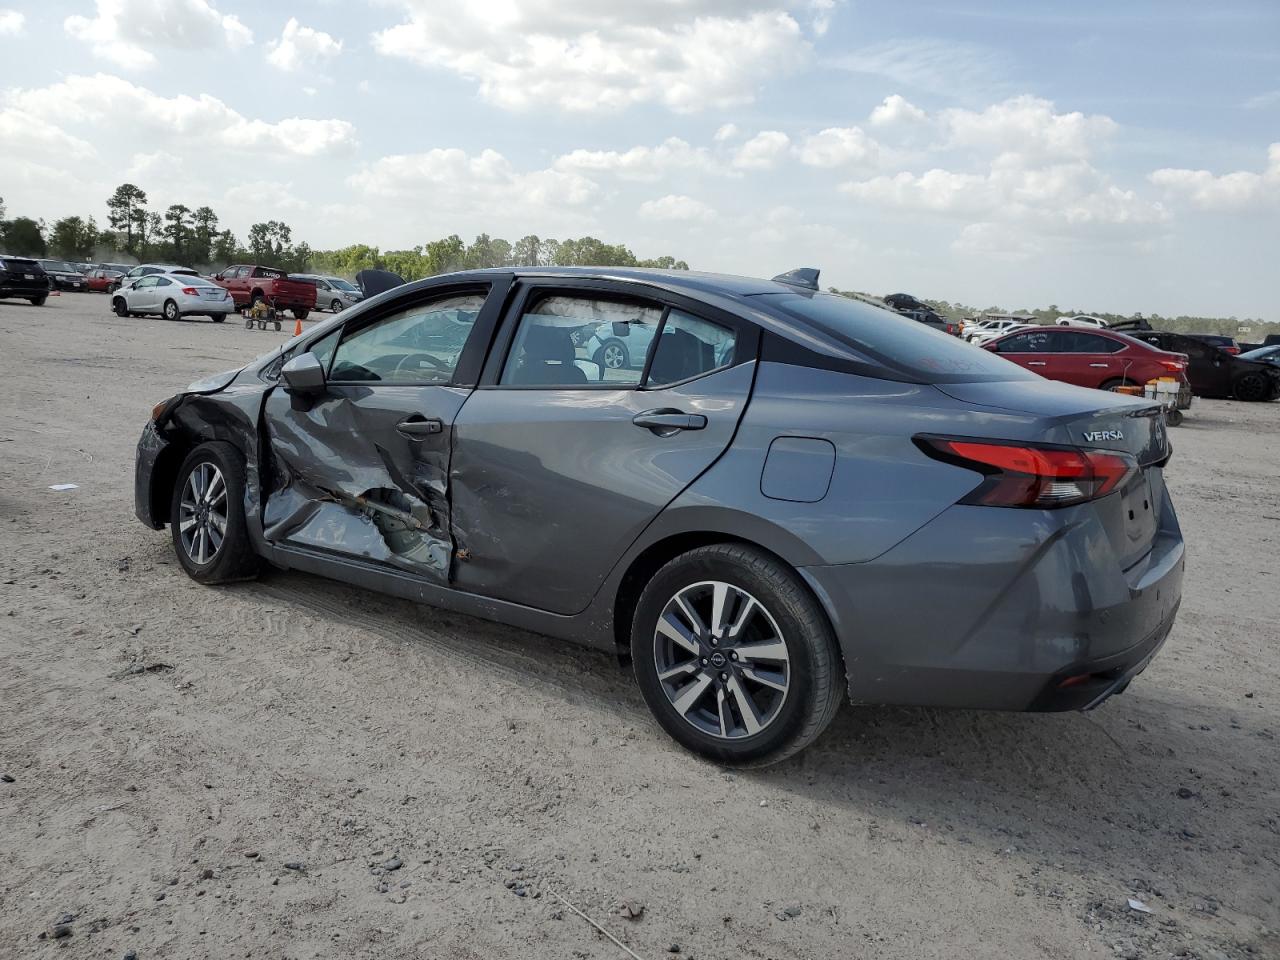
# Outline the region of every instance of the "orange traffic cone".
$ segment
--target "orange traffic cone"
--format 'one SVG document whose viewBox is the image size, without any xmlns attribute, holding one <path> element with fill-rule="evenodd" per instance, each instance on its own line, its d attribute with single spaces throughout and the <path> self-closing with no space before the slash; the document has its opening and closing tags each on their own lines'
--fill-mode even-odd
<svg viewBox="0 0 1280 960">
<path fill-rule="evenodd" d="M 300 318 L 295 320 L 294 337 L 300 336 L 303 332 L 303 326 Z"/>
</svg>

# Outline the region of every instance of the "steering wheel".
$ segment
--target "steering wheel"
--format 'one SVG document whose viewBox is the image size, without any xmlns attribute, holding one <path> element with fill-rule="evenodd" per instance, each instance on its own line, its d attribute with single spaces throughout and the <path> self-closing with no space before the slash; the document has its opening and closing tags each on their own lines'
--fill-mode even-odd
<svg viewBox="0 0 1280 960">
<path fill-rule="evenodd" d="M 448 364 L 431 355 L 424 353 L 412 353 L 404 356 L 397 364 L 393 372 L 393 377 L 398 379 L 402 369 L 412 361 L 419 362 L 425 360 L 434 369 L 447 371 L 451 369 Z"/>
</svg>

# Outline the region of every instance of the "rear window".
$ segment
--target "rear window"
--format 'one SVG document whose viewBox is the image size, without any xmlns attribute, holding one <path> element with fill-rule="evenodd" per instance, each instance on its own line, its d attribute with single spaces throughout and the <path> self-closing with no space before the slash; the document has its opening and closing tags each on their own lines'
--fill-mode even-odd
<svg viewBox="0 0 1280 960">
<path fill-rule="evenodd" d="M 754 299 L 839 340 L 878 364 L 918 382 L 931 383 L 981 382 L 1035 379 L 1036 375 L 985 350 L 903 316 L 835 294 L 776 293 L 755 295 Z"/>
<path fill-rule="evenodd" d="M 8 257 L 4 258 L 0 258 L 0 269 L 35 271 L 43 272 L 43 268 L 33 260 L 20 258 Z"/>
</svg>

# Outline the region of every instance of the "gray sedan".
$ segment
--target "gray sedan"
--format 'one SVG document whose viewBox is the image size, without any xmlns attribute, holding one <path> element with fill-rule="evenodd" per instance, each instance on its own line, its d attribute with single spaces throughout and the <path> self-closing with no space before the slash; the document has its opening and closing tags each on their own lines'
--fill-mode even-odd
<svg viewBox="0 0 1280 960">
<path fill-rule="evenodd" d="M 765 280 L 665 271 L 530 268 L 457 273 L 393 287 L 237 369 L 207 378 L 155 406 L 136 450 L 135 511 L 146 526 L 169 529 L 181 567 L 202 584 L 252 578 L 267 565 L 309 572 L 615 652 L 627 660 L 658 723 L 686 748 L 727 764 L 779 761 L 817 738 L 845 698 L 855 702 L 1021 710 L 1089 709 L 1124 689 L 1164 644 L 1180 604 L 1184 544 L 1162 472 L 1171 454 L 1161 407 L 1147 401 L 1055 383 L 892 312 L 819 290 L 814 269 Z M 644 347 L 608 371 L 575 333 L 589 328 Z"/>
</svg>

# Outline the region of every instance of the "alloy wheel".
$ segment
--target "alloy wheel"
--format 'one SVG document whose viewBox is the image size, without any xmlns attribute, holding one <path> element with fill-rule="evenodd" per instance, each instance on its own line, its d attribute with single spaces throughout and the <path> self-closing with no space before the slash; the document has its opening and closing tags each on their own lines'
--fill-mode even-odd
<svg viewBox="0 0 1280 960">
<path fill-rule="evenodd" d="M 189 557 L 198 564 L 207 564 L 215 558 L 226 536 L 227 522 L 227 490 L 224 478 L 217 466 L 210 462 L 201 462 L 193 468 L 187 478 L 179 510 L 179 529 L 182 545 Z"/>
<path fill-rule="evenodd" d="M 792 676 L 788 647 L 774 617 L 755 597 L 740 588 L 722 581 L 704 581 L 684 587 L 667 603 L 658 620 L 654 637 L 654 656 L 658 679 L 670 704 L 685 721 L 705 734 L 729 741 L 759 734 L 777 718 L 787 697 Z"/>
<path fill-rule="evenodd" d="M 623 367 L 625 362 L 625 353 L 624 348 L 617 344 L 607 344 L 603 350 L 603 358 L 604 366 L 610 369 L 619 369 Z"/>
</svg>

